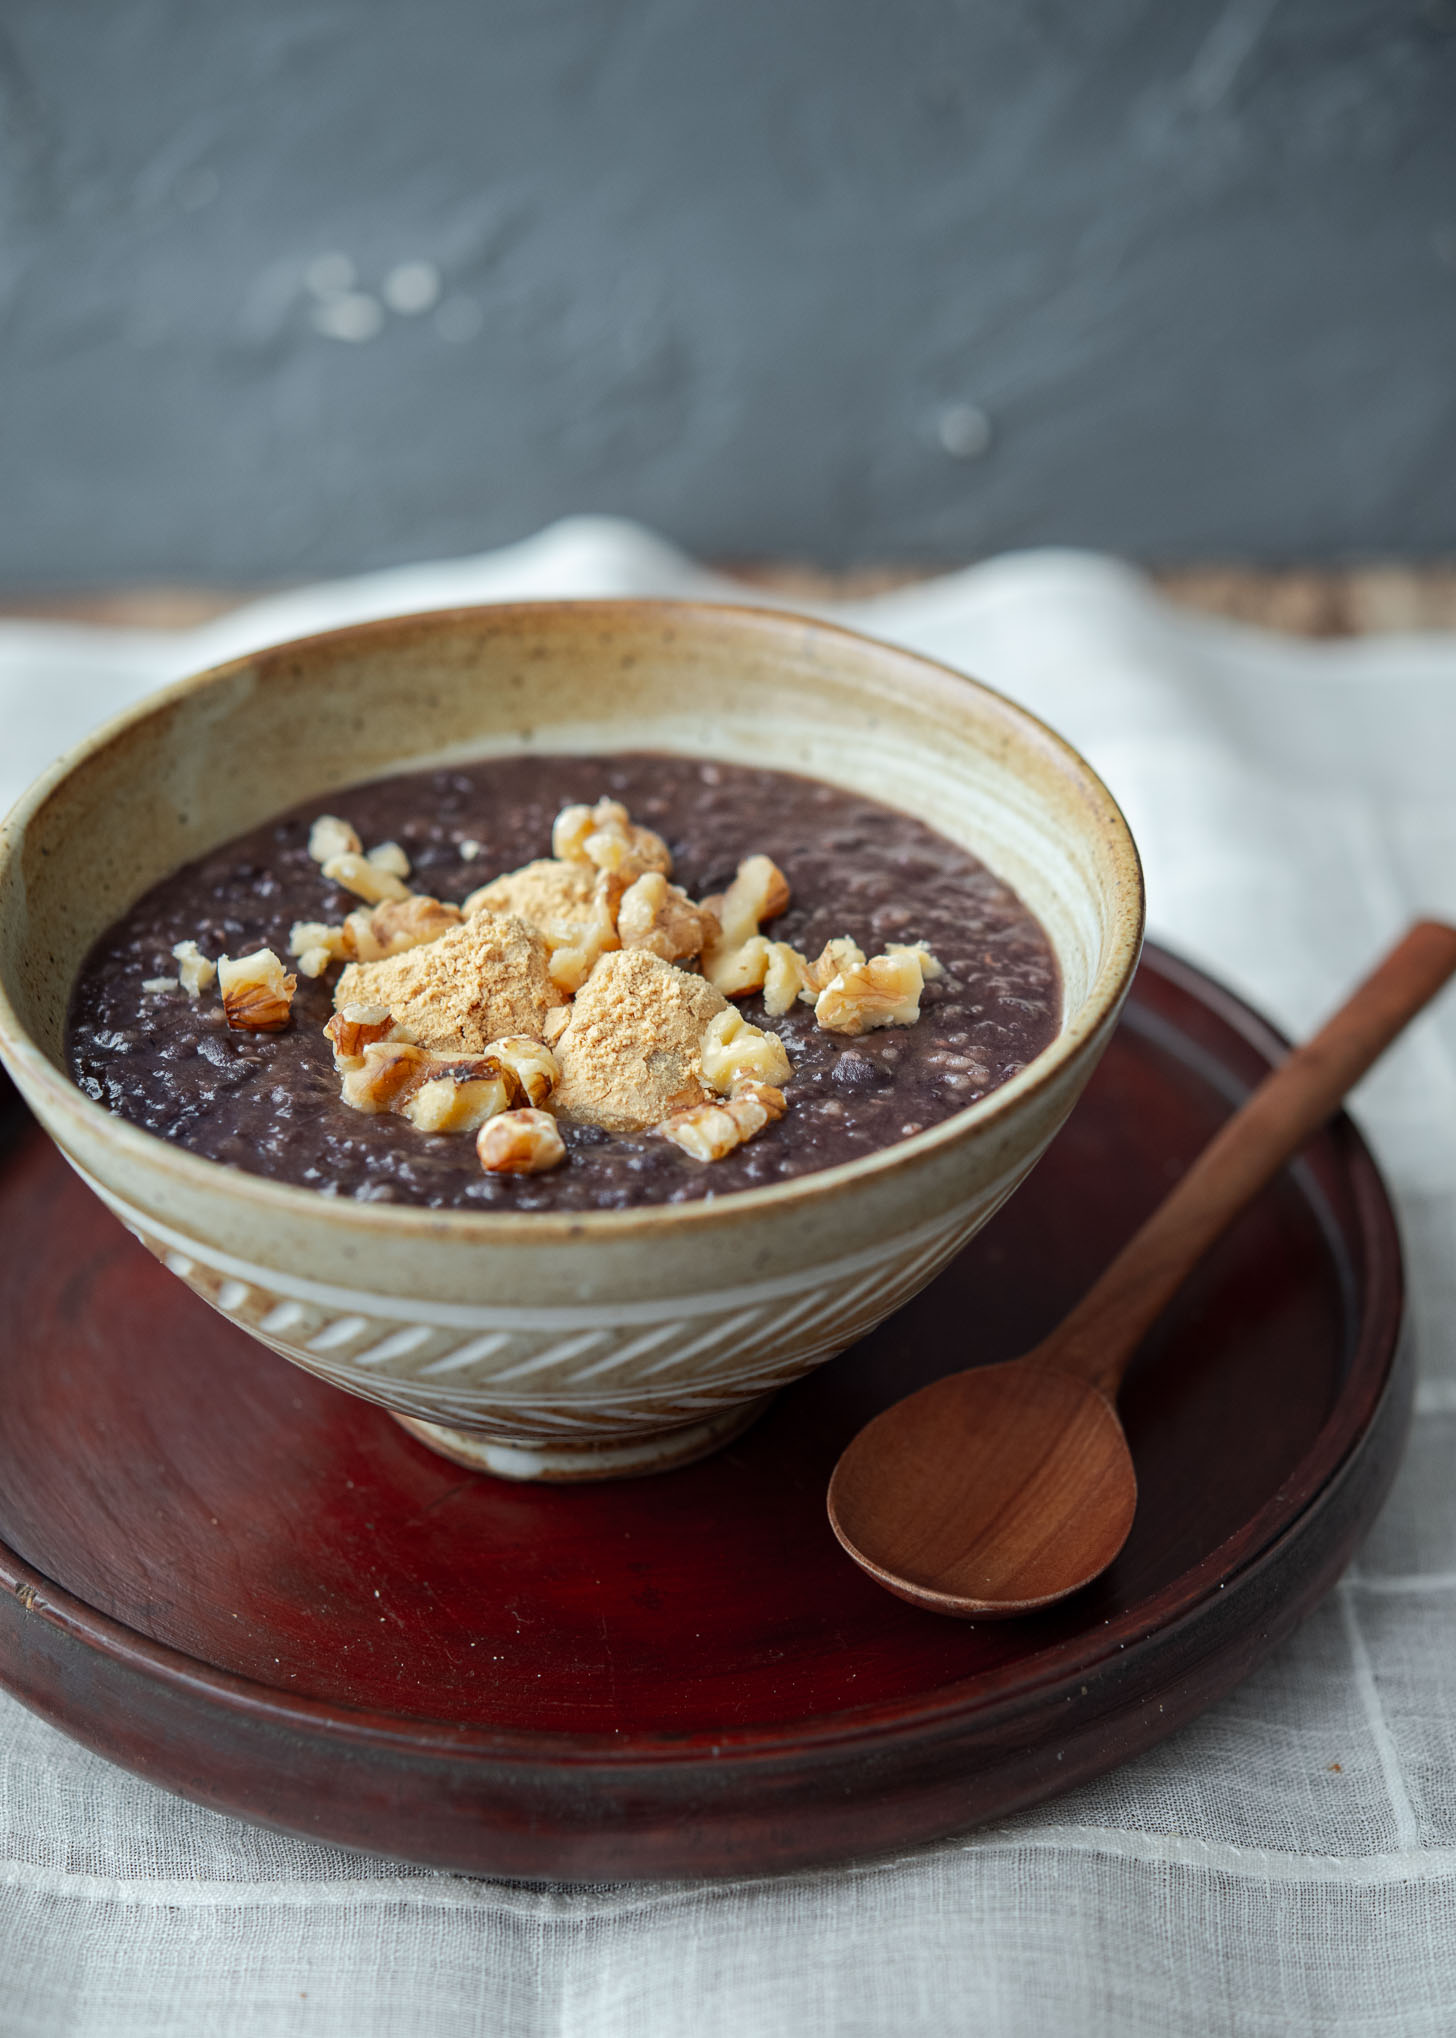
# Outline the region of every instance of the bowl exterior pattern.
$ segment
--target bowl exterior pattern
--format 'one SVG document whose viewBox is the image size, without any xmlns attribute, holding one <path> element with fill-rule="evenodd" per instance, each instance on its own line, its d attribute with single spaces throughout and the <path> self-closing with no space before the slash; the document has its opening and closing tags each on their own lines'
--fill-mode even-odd
<svg viewBox="0 0 1456 2038">
<path fill-rule="evenodd" d="M 405 618 L 276 648 L 174 687 L 94 736 L 27 795 L 0 830 L 0 1051 L 27 1101 L 73 1165 L 141 1241 L 218 1312 L 291 1361 L 440 1435 L 486 1437 L 518 1460 L 471 1459 L 518 1476 L 604 1476 L 678 1461 L 723 1440 L 766 1396 L 856 1340 L 932 1278 L 1012 1192 L 1059 1129 L 1100 1057 L 1132 978 L 1142 934 L 1142 885 L 1136 852 L 1115 804 L 1090 769 L 1049 731 L 990 691 L 891 647 L 786 614 L 668 602 L 534 604 Z M 69 1083 L 64 1058 L 66 996 L 90 944 L 150 883 L 283 806 L 416 762 L 516 751 L 657 748 L 796 769 L 901 806 L 978 850 L 1042 919 L 1063 970 L 1063 1030 L 1043 1056 L 982 1102 L 879 1153 L 814 1175 L 709 1202 L 608 1213 L 481 1214 L 353 1204 L 217 1165 L 114 1118 Z M 529 1457 L 565 1453 L 569 1472 Z"/>
<path fill-rule="evenodd" d="M 944 1212 L 859 1251 L 787 1274 L 687 1296 L 643 1296 L 632 1302 L 543 1307 L 407 1302 L 365 1290 L 285 1277 L 164 1224 L 77 1166 L 78 1170 L 138 1240 L 214 1309 L 282 1355 L 337 1386 L 421 1421 L 487 1434 L 529 1449 L 547 1449 L 574 1439 L 631 1436 L 693 1424 L 781 1388 L 856 1341 L 925 1286 L 999 1208 L 1034 1164 L 1033 1152 Z"/>
</svg>

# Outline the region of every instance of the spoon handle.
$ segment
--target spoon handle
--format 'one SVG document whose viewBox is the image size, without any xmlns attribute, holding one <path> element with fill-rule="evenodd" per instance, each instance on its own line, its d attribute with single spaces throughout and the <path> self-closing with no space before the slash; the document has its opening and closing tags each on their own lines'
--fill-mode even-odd
<svg viewBox="0 0 1456 2038">
<path fill-rule="evenodd" d="M 1085 1378 L 1112 1398 L 1141 1339 L 1201 1257 L 1269 1180 L 1336 1108 L 1352 1086 L 1456 971 L 1456 928 L 1427 920 L 1416 924 L 1315 1035 L 1296 1049 L 1263 1080 L 1063 1322 L 1029 1357 Z"/>
</svg>

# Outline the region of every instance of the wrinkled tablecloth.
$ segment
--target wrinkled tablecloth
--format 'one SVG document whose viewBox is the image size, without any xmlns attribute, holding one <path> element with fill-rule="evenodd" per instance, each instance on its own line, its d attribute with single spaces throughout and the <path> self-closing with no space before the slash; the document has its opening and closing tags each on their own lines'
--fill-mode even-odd
<svg viewBox="0 0 1456 2038">
<path fill-rule="evenodd" d="M 782 2038 L 1045 2034 L 1451 2034 L 1456 2020 L 1456 995 L 1422 1021 L 1358 1092 L 1355 1106 L 1398 1197 L 1406 1241 L 1420 1377 L 1414 1433 L 1399 1485 L 1355 1566 L 1306 1626 L 1234 1695 L 1146 1757 L 1034 1813 L 890 1860 L 764 1881 L 582 1888 L 513 1886 L 400 1867 L 267 1832 L 195 1807 L 107 1765 L 0 1695 L 0 2030 L 9 2038 L 537 2038 Z M 1135 571 L 1093 555 L 1041 552 L 1009 557 L 834 613 L 980 676 L 1050 720 L 1087 754 L 1123 803 L 1147 861 L 1151 929 L 1296 1032 L 1310 1027 L 1418 910 L 1456 917 L 1456 637 L 1396 636 L 1330 644 L 1289 641 L 1171 609 Z M 265 642 L 356 618 L 477 599 L 587 594 L 743 594 L 632 525 L 576 518 L 505 552 L 292 592 L 185 634 L 0 623 L 0 805 L 90 725 L 165 680 Z"/>
</svg>

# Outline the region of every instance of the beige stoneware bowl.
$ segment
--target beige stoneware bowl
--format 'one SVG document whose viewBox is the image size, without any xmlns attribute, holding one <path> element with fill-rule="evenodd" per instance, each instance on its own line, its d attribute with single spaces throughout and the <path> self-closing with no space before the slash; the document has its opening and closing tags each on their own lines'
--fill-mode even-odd
<svg viewBox="0 0 1456 2038">
<path fill-rule="evenodd" d="M 382 1405 L 461 1461 L 516 1478 L 606 1478 L 684 1463 L 736 1435 L 774 1391 L 848 1346 L 932 1279 L 1020 1183 L 1066 1118 L 1108 1041 L 1138 957 L 1144 909 L 1138 856 L 1118 807 L 1088 766 L 1047 728 L 991 691 L 919 658 L 815 621 L 742 607 L 627 601 L 488 606 L 359 626 L 261 652 L 175 685 L 107 725 L 28 792 L 0 830 L 0 1056 L 71 1164 L 151 1251 L 221 1314 L 311 1373 Z M 394 771 L 463 756 L 657 748 L 806 773 L 904 808 L 981 855 L 1036 913 L 1054 945 L 1064 982 L 1061 1032 L 1037 1060 L 985 1100 L 885 1151 L 796 1180 L 684 1205 L 585 1214 L 440 1212 L 327 1198 L 197 1157 L 118 1119 L 74 1088 L 63 1071 L 67 997 L 89 946 L 142 892 L 178 866 L 295 802 Z"/>
</svg>

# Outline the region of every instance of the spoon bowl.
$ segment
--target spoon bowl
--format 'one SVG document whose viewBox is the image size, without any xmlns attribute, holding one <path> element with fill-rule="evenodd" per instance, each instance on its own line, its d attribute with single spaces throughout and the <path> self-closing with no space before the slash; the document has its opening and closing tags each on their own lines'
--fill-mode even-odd
<svg viewBox="0 0 1456 2038">
<path fill-rule="evenodd" d="M 909 1602 L 963 1619 L 995 1618 L 1035 1611 L 1091 1581 L 1114 1560 L 1130 1532 L 1137 1502 L 1136 1475 L 1122 1426 L 1109 1399 L 1088 1381 L 1050 1367 L 1015 1362 L 980 1368 L 933 1383 L 880 1414 L 858 1434 L 837 1464 L 829 1489 L 829 1516 L 837 1538 L 871 1576 Z"/>
</svg>

